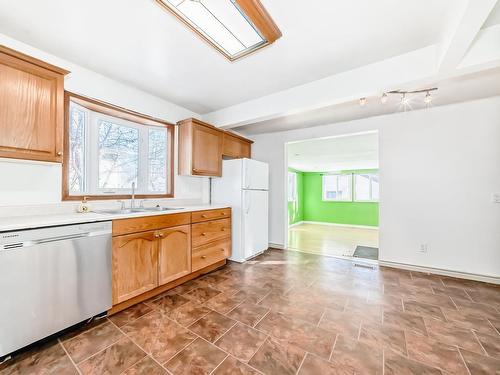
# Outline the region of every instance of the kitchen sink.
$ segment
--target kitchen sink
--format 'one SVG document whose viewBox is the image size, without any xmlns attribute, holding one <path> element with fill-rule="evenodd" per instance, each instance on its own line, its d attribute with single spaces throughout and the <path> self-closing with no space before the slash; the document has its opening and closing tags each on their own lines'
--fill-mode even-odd
<svg viewBox="0 0 500 375">
<path fill-rule="evenodd" d="M 144 208 L 146 207 L 136 208 L 116 209 L 112 209 L 94 210 L 95 213 L 106 214 L 126 214 L 130 213 L 149 212 L 159 212 L 173 210 L 181 210 L 185 208 L 179 207 L 163 207 L 157 206 L 159 207 L 150 207 Z"/>
</svg>

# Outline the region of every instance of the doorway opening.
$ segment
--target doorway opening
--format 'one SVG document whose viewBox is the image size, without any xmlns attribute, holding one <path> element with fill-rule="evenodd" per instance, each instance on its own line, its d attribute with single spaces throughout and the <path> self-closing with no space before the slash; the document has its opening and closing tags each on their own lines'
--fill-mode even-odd
<svg viewBox="0 0 500 375">
<path fill-rule="evenodd" d="M 300 141 L 287 144 L 286 150 L 287 164 L 287 206 L 287 248 L 291 250 L 337 257 L 369 259 L 375 261 L 379 259 L 379 189 L 380 191 L 378 136 L 378 132 L 368 132 L 325 138 Z"/>
</svg>

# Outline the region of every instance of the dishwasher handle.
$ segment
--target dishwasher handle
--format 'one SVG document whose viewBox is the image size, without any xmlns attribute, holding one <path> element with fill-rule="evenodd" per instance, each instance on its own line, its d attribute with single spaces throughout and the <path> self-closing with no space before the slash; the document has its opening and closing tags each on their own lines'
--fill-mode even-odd
<svg viewBox="0 0 500 375">
<path fill-rule="evenodd" d="M 3 245 L 3 250 L 12 250 L 20 248 L 24 248 L 33 246 L 55 242 L 66 241 L 77 239 L 102 235 L 110 234 L 110 231 L 106 230 L 101 230 L 99 231 L 87 232 L 70 234 L 51 237 L 42 238 L 9 243 Z M 1 245 L 0 250 L 2 250 Z"/>
</svg>

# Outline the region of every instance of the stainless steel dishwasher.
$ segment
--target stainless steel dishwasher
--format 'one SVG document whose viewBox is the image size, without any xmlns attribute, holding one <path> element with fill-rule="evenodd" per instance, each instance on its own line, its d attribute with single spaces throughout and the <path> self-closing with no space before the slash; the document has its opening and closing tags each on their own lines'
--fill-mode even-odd
<svg viewBox="0 0 500 375">
<path fill-rule="evenodd" d="M 106 222 L 88 223 L 0 233 L 0 357 L 57 332 L 108 310 L 112 306 L 111 275 L 111 221 Z"/>
</svg>

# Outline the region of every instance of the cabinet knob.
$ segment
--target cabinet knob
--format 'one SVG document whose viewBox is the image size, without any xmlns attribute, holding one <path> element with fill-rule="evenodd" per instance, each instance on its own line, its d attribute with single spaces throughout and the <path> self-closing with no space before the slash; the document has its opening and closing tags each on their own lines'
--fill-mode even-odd
<svg viewBox="0 0 500 375">
<path fill-rule="evenodd" d="M 222 248 L 219 250 L 223 252 L 226 250 Z"/>
<path fill-rule="evenodd" d="M 206 236 L 206 233 L 201 233 L 202 236 Z"/>
<path fill-rule="evenodd" d="M 222 212 L 221 215 L 224 216 L 227 214 L 224 212 Z"/>
<path fill-rule="evenodd" d="M 207 216 L 204 214 L 201 215 L 202 218 L 206 218 Z"/>
<path fill-rule="evenodd" d="M 206 256 L 204 255 L 200 257 L 203 259 L 206 259 Z"/>
<path fill-rule="evenodd" d="M 60 150 L 58 153 L 57 151 L 57 156 L 62 156 L 63 154 Z"/>
<path fill-rule="evenodd" d="M 160 234 L 155 234 L 154 236 L 155 238 L 159 238 L 160 236 Z"/>
<path fill-rule="evenodd" d="M 226 231 L 226 228 L 222 228 L 221 231 Z"/>
<path fill-rule="evenodd" d="M 159 235 L 160 238 L 164 237 L 164 235 L 165 234 L 161 233 Z"/>
</svg>

